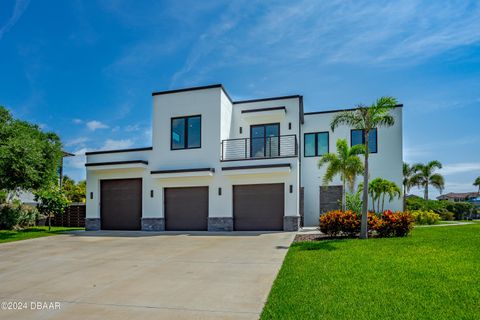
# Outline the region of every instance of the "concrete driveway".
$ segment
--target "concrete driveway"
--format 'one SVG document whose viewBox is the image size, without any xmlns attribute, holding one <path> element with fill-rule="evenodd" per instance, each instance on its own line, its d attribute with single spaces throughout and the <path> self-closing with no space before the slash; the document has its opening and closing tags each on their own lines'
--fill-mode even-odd
<svg viewBox="0 0 480 320">
<path fill-rule="evenodd" d="M 288 248 L 294 237 L 294 233 L 236 233 L 214 234 L 208 233 L 186 234 L 127 232 L 78 232 L 72 234 L 0 244 L 0 301 L 21 302 L 27 310 L 0 310 L 0 319 L 254 319 L 258 318 Z M 47 307 L 55 308 L 54 302 L 59 302 L 60 310 L 32 310 L 32 302 L 48 303 Z"/>
</svg>

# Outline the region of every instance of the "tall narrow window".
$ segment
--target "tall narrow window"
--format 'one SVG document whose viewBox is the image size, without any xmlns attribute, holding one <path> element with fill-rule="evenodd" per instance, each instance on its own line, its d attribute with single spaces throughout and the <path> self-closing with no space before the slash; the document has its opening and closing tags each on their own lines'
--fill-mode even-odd
<svg viewBox="0 0 480 320">
<path fill-rule="evenodd" d="M 377 141 L 378 141 L 377 133 L 377 129 L 375 128 L 369 132 L 368 140 L 369 144 L 369 153 L 377 153 L 378 149 Z M 364 131 L 360 129 L 352 129 L 351 132 L 351 146 L 352 146 L 360 144 L 364 144 Z"/>
<path fill-rule="evenodd" d="M 180 117 L 171 119 L 171 149 L 174 150 L 184 149 L 199 148 L 201 147 L 201 116 L 190 116 L 188 117 Z"/>
<path fill-rule="evenodd" d="M 306 133 L 304 136 L 304 156 L 307 157 L 321 156 L 329 152 L 329 132 L 317 132 L 315 133 Z"/>
</svg>

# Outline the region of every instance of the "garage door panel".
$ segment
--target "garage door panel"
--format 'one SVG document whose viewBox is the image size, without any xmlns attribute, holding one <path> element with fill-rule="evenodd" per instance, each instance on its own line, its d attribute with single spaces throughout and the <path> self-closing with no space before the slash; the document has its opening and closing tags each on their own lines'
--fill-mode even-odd
<svg viewBox="0 0 480 320">
<path fill-rule="evenodd" d="M 165 218 L 166 230 L 175 231 L 206 231 L 208 227 L 208 187 L 188 187 L 184 188 L 166 188 L 164 192 L 165 202 Z"/>
<path fill-rule="evenodd" d="M 140 230 L 141 226 L 142 198 L 142 179 L 119 179 L 115 180 L 101 180 L 101 228 L 105 230 Z"/>
<path fill-rule="evenodd" d="M 255 185 L 237 185 L 233 187 L 234 229 L 240 231 L 274 231 L 283 230 L 284 202 L 284 184 L 257 184 Z"/>
</svg>

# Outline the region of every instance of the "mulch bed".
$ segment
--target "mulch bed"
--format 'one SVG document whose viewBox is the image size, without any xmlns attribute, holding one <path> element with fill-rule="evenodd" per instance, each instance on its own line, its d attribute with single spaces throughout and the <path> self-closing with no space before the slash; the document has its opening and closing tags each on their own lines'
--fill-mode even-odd
<svg viewBox="0 0 480 320">
<path fill-rule="evenodd" d="M 293 242 L 309 242 L 318 241 L 331 240 L 348 239 L 355 238 L 357 237 L 339 236 L 332 237 L 325 234 L 297 234 L 295 237 Z"/>
</svg>

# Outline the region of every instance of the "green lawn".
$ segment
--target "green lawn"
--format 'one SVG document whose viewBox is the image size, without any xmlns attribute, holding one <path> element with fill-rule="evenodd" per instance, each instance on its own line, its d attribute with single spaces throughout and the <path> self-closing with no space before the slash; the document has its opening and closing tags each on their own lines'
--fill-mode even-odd
<svg viewBox="0 0 480 320">
<path fill-rule="evenodd" d="M 407 238 L 374 239 L 362 240 L 338 240 L 294 243 L 290 249 L 271 291 L 261 319 L 441 319 L 480 319 L 480 223 L 471 225 L 425 228 L 418 228 Z"/>
<path fill-rule="evenodd" d="M 4 230 L 0 230 L 0 243 L 16 241 L 29 239 L 42 237 L 56 235 L 60 234 L 66 231 L 77 230 L 84 230 L 80 228 L 52 227 L 50 232 L 47 227 L 34 227 L 18 231 Z"/>
</svg>

